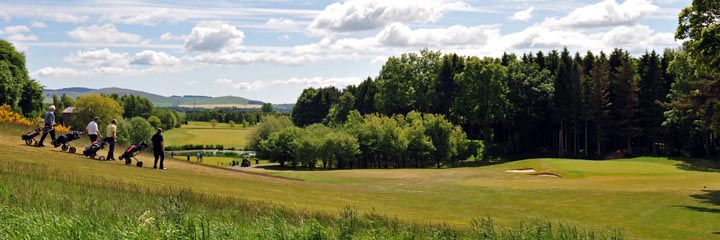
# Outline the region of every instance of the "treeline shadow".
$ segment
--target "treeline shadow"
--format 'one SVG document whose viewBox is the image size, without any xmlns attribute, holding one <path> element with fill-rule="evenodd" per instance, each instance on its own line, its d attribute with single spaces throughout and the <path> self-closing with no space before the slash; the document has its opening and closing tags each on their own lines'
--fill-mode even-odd
<svg viewBox="0 0 720 240">
<path fill-rule="evenodd" d="M 678 169 L 689 171 L 710 172 L 720 172 L 720 162 L 711 160 L 703 159 L 692 158 L 676 157 L 671 157 L 670 160 L 674 160 L 682 162 L 675 165 Z"/>
<path fill-rule="evenodd" d="M 301 166 L 297 166 L 293 168 L 291 165 L 279 166 L 281 165 L 268 165 L 264 166 L 257 166 L 256 168 L 267 170 L 280 171 L 296 171 L 300 172 L 313 171 L 325 171 L 346 170 L 352 170 L 350 169 L 328 169 L 320 167 L 319 168 L 317 167 L 312 169 L 305 167 Z"/>
<path fill-rule="evenodd" d="M 716 206 L 720 206 L 720 190 L 702 190 L 702 193 L 688 195 L 691 197 L 697 199 L 700 203 L 709 204 Z M 716 213 L 720 213 L 720 208 L 705 207 L 695 206 L 682 206 L 687 209 L 700 212 Z"/>
</svg>

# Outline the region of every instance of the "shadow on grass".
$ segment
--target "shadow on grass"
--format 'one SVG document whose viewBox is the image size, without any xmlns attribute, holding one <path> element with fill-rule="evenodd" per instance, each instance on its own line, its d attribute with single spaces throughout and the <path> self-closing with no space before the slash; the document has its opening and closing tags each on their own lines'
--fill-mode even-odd
<svg viewBox="0 0 720 240">
<path fill-rule="evenodd" d="M 709 204 L 716 206 L 720 206 L 720 190 L 702 190 L 702 193 L 689 195 L 694 198 L 700 201 L 700 203 Z M 720 208 L 705 207 L 695 206 L 681 206 L 687 209 L 699 212 L 714 213 L 720 213 Z"/>
<path fill-rule="evenodd" d="M 720 164 L 718 161 L 714 161 L 705 159 L 689 158 L 680 158 L 674 157 L 668 159 L 673 160 L 680 161 L 682 162 L 675 165 L 675 166 L 680 169 L 688 171 L 713 172 L 720 172 Z"/>
<path fill-rule="evenodd" d="M 268 165 L 264 166 L 257 166 L 256 168 L 267 170 L 278 171 L 296 171 L 300 172 L 315 171 L 328 171 L 349 170 L 353 170 L 351 169 L 333 169 L 317 168 L 311 169 L 304 167 L 302 167 L 298 166 L 294 168 L 290 165 L 281 166 L 279 165 Z"/>
<path fill-rule="evenodd" d="M 329 169 L 318 167 L 311 169 L 304 167 L 298 166 L 294 168 L 290 165 L 281 166 L 279 165 L 269 165 L 265 166 L 257 166 L 256 168 L 267 170 L 278 171 L 336 171 L 348 170 L 365 169 L 436 169 L 435 165 L 429 166 L 422 168 L 409 167 L 401 168 L 366 168 L 339 169 L 335 168 Z M 498 164 L 507 163 L 507 161 L 467 161 L 463 162 L 459 162 L 451 165 L 444 165 L 441 169 L 453 168 L 472 167 L 480 167 L 494 165 Z"/>
<path fill-rule="evenodd" d="M 692 197 L 699 200 L 701 203 L 705 203 L 720 206 L 720 190 L 702 190 L 703 193 L 690 195 L 690 197 Z"/>
</svg>

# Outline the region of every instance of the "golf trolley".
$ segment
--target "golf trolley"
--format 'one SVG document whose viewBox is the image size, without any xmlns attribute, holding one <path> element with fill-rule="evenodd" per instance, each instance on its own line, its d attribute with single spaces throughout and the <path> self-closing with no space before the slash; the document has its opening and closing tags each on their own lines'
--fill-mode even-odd
<svg viewBox="0 0 720 240">
<path fill-rule="evenodd" d="M 142 150 L 146 149 L 148 146 L 143 140 L 141 143 L 135 144 L 131 146 L 127 149 L 119 156 L 119 160 L 121 160 L 125 159 L 125 163 L 126 165 L 130 165 L 132 163 L 132 159 L 135 159 L 137 168 L 138 167 L 142 167 L 143 166 L 143 162 L 135 157 L 137 155 L 142 152 Z"/>
<path fill-rule="evenodd" d="M 51 142 L 53 146 L 57 148 L 57 147 L 62 146 L 61 149 L 63 151 L 68 151 L 68 149 L 70 153 L 74 153 L 76 152 L 76 148 L 70 145 L 69 142 L 75 140 L 79 139 L 79 136 L 83 135 L 85 133 L 78 131 L 71 131 L 71 132 L 61 135 L 55 140 Z"/>
<path fill-rule="evenodd" d="M 105 141 L 101 140 L 96 140 L 96 141 L 85 147 L 84 152 L 83 150 L 83 155 L 92 158 L 90 159 L 95 159 L 95 156 L 97 156 L 97 151 L 104 148 L 105 144 Z M 101 156 L 99 156 L 98 160 L 105 160 L 105 157 Z"/>
<path fill-rule="evenodd" d="M 25 134 L 21 135 L 21 139 L 24 140 L 27 145 L 33 145 L 37 147 L 39 147 L 41 143 L 34 138 L 45 132 L 52 130 L 51 126 L 50 128 L 38 128 Z"/>
</svg>

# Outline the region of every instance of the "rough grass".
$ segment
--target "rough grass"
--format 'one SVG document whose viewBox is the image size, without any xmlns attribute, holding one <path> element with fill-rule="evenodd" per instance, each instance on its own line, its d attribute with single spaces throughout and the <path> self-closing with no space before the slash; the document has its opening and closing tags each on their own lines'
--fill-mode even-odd
<svg viewBox="0 0 720 240">
<path fill-rule="evenodd" d="M 242 128 L 241 124 L 236 124 L 232 129 L 228 123 L 218 123 L 214 129 L 208 122 L 189 122 L 189 125 L 182 125 L 181 128 L 176 128 L 163 132 L 163 134 L 166 146 L 180 146 L 188 144 L 199 145 L 223 145 L 225 149 L 232 147 L 241 150 L 245 148 L 248 142 L 248 137 L 251 132 L 251 128 Z"/>
<path fill-rule="evenodd" d="M 28 198 L 15 205 L 52 207 L 59 203 L 53 199 L 68 198 L 63 209 L 78 209 L 80 215 L 95 214 L 91 207 L 98 203 L 103 216 L 121 212 L 131 212 L 108 222 L 123 222 L 125 218 L 138 220 L 145 210 L 161 211 L 144 205 L 136 206 L 136 202 L 145 202 L 153 206 L 180 192 L 193 193 L 181 201 L 185 204 L 200 204 L 191 209 L 216 209 L 203 216 L 202 210 L 194 210 L 183 217 L 192 216 L 223 219 L 213 217 L 235 207 L 229 203 L 258 208 L 277 205 L 290 212 L 311 213 L 303 216 L 340 216 L 347 205 L 362 215 L 375 214 L 396 220 L 376 222 L 388 228 L 377 228 L 377 232 L 392 232 L 394 221 L 403 226 L 421 225 L 423 230 L 403 230 L 394 235 L 380 235 L 386 238 L 404 238 L 402 234 L 418 234 L 419 238 L 432 238 L 436 236 L 464 236 L 470 238 L 495 234 L 509 237 L 504 231 L 517 231 L 526 236 L 532 232 L 542 236 L 555 236 L 541 234 L 561 229 L 562 235 L 577 231 L 587 233 L 610 233 L 602 236 L 616 236 L 615 229 L 631 238 L 650 239 L 711 239 L 720 229 L 715 222 L 720 213 L 719 174 L 706 166 L 704 171 L 688 170 L 698 162 L 653 158 L 606 161 L 591 161 L 556 159 L 534 159 L 484 167 L 441 169 L 380 169 L 325 171 L 299 171 L 256 169 L 262 175 L 245 173 L 187 163 L 183 160 L 168 160 L 166 171 L 151 170 L 151 163 L 142 168 L 130 167 L 117 162 L 92 161 L 77 155 L 61 153 L 59 149 L 27 147 L 21 142 L 19 136 L 24 130 L 3 129 L 0 125 L 0 161 L 3 167 L 18 165 L 27 170 L 7 170 L 1 174 L 0 183 L 7 184 L 22 178 L 39 179 L 46 182 L 18 182 Z M 352 218 L 302 218 L 283 215 L 262 225 L 270 226 L 265 233 L 285 227 L 287 236 L 258 235 L 251 231 L 252 238 L 292 238 L 296 232 L 325 232 L 330 236 L 343 239 L 343 226 L 352 225 Z M 22 174 L 28 172 L 38 171 L 46 175 L 65 173 L 72 176 L 67 181 L 73 182 L 77 179 L 96 179 L 79 181 L 83 188 L 44 193 L 45 185 L 57 188 L 70 184 L 55 180 L 44 180 L 34 174 Z M 505 169 L 534 168 L 541 172 L 556 173 L 564 178 L 548 178 L 519 173 L 504 173 Z M 34 219 L 43 217 L 42 208 L 11 208 L 10 214 Z M 68 195 L 85 195 L 104 196 L 97 203 L 90 200 L 76 200 Z M 172 223 L 173 219 L 154 214 L 158 221 Z M 78 219 L 70 212 L 64 219 L 72 223 Z M 190 225 L 202 230 L 202 221 L 198 221 Z M 98 185 L 107 187 L 110 193 L 99 190 Z M 361 221 L 372 225 L 372 216 Z M 124 199 L 121 204 L 109 200 L 115 198 Z M 372 238 L 372 233 L 364 232 L 363 238 Z M 299 224 L 297 219 L 307 220 L 307 225 Z M 150 154 L 139 157 L 149 162 Z M 47 174 L 35 169 L 47 169 Z M 293 230 L 288 226 L 303 226 Z M 477 227 L 489 225 L 506 227 Z M 139 235 L 151 238 L 158 235 Z M 492 221 L 481 220 L 491 216 Z M 315 221 L 320 225 L 308 224 Z M 18 191 L 15 186 L 10 191 Z"/>
</svg>

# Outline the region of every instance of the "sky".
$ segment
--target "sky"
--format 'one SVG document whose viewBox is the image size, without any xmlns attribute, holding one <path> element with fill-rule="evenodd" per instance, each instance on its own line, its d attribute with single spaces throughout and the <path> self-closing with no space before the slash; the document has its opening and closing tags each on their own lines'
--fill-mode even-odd
<svg viewBox="0 0 720 240">
<path fill-rule="evenodd" d="M 518 54 L 566 48 L 573 52 L 608 52 L 615 48 L 622 48 L 637 56 L 648 51 L 679 47 L 682 41 L 673 38 L 680 9 L 692 4 L 690 0 L 615 0 L 593 1 L 569 0 L 392 0 L 300 1 L 278 0 L 218 1 L 72 1 L 54 1 L 2 0 L 0 4 L 0 38 L 9 41 L 26 56 L 26 65 L 31 76 L 47 89 L 74 87 L 102 88 L 117 87 L 144 91 L 166 96 L 175 95 L 238 96 L 273 103 L 294 103 L 304 88 L 335 86 L 341 89 L 350 84 L 358 84 L 369 76 L 375 79 L 388 57 L 427 49 L 469 56 L 499 57 L 505 52 Z"/>
</svg>

